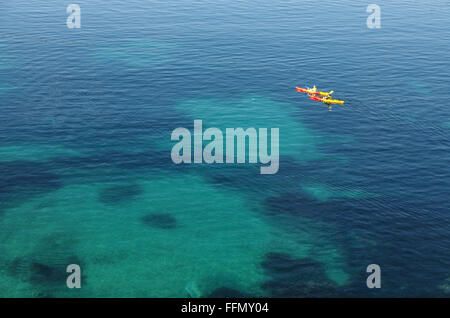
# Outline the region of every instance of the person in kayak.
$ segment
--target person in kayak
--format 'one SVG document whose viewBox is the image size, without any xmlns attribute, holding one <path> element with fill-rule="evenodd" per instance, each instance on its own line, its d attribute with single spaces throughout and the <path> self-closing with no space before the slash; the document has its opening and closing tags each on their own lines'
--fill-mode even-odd
<svg viewBox="0 0 450 318">
<path fill-rule="evenodd" d="M 323 96 L 322 100 L 327 106 L 329 111 L 332 111 L 332 105 L 330 103 L 326 103 L 327 100 L 331 100 L 331 96 L 329 95 L 324 97 Z"/>
</svg>

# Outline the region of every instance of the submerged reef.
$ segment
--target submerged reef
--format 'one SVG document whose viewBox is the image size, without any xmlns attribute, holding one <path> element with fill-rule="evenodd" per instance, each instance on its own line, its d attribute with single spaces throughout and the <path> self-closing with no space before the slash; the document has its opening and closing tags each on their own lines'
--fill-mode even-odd
<svg viewBox="0 0 450 318">
<path fill-rule="evenodd" d="M 28 290 L 28 294 L 21 296 L 34 297 L 57 297 L 61 296 L 68 291 L 66 284 L 67 274 L 66 269 L 69 264 L 78 264 L 85 270 L 85 265 L 75 253 L 72 247 L 74 242 L 70 234 L 53 234 L 38 241 L 30 253 L 15 257 L 11 260 L 4 261 L 3 271 L 16 280 L 21 285 L 30 286 Z M 83 273 L 82 278 L 83 286 L 87 280 L 87 275 Z"/>
<path fill-rule="evenodd" d="M 146 225 L 157 228 L 164 229 L 172 229 L 176 227 L 177 225 L 177 220 L 171 214 L 167 213 L 159 213 L 155 214 L 148 214 L 142 217 L 141 216 L 141 221 Z"/>
<path fill-rule="evenodd" d="M 207 298 L 248 298 L 253 296 L 248 294 L 247 294 L 235 289 L 227 287 L 220 287 L 216 289 L 213 292 L 208 295 L 207 294 Z"/>
<path fill-rule="evenodd" d="M 275 252 L 271 252 L 266 255 L 261 265 L 266 273 L 270 278 L 263 286 L 271 297 L 332 297 L 337 295 L 337 285 L 327 277 L 322 264 L 310 258 L 292 258 L 289 254 Z"/>
<path fill-rule="evenodd" d="M 99 191 L 99 201 L 105 204 L 116 204 L 120 203 L 124 201 L 130 200 L 142 193 L 142 189 L 136 184 L 129 185 L 122 185 L 114 186 L 103 189 Z"/>
</svg>

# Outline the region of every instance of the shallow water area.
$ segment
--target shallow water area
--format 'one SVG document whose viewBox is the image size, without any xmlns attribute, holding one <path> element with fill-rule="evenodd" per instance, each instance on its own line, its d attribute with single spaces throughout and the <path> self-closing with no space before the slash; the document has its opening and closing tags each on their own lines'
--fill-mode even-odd
<svg viewBox="0 0 450 318">
<path fill-rule="evenodd" d="M 447 297 L 450 262 L 449 238 L 450 116 L 444 102 L 450 98 L 448 73 L 450 44 L 446 36 L 450 6 L 442 0 L 427 2 L 393 0 L 382 4 L 382 28 L 367 29 L 367 2 L 356 0 L 308 2 L 259 0 L 224 2 L 104 0 L 79 2 L 82 12 L 81 29 L 67 29 L 66 5 L 56 0 L 8 1 L 0 12 L 0 203 L 0 297 L 206 297 L 210 296 L 297 297 Z M 275 175 L 261 175 L 260 164 L 175 164 L 171 159 L 171 133 L 180 126 L 192 131 L 194 120 L 202 120 L 203 128 L 279 128 L 280 167 Z M 346 103 L 331 110 L 295 91 L 295 87 L 315 86 L 324 91 L 335 90 L 334 96 Z M 65 288 L 65 265 L 78 263 L 82 270 L 82 289 L 72 290 Z M 374 291 L 366 288 L 366 266 L 375 263 L 382 267 L 382 289 Z"/>
</svg>

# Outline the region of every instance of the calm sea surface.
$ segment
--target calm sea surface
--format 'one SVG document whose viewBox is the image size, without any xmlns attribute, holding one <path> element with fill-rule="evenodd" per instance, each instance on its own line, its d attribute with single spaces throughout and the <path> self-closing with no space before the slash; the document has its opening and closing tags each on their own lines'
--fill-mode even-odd
<svg viewBox="0 0 450 318">
<path fill-rule="evenodd" d="M 367 29 L 367 1 L 137 1 L 76 1 L 81 7 L 81 29 L 68 29 L 66 4 L 55 0 L 3 1 L 0 10 L 0 297 L 197 297 L 230 296 L 312 297 L 335 296 L 368 297 L 450 296 L 450 77 L 449 1 L 382 1 L 380 29 Z M 260 175 L 260 164 L 174 164 L 171 159 L 171 132 L 179 126 L 192 130 L 194 119 L 202 119 L 204 127 L 278 127 L 280 132 L 280 169 L 276 175 Z M 334 106 L 333 111 L 295 91 L 295 87 L 315 85 L 346 101 L 344 106 Z M 67 264 L 80 264 L 82 271 L 82 289 L 68 289 L 65 284 Z M 367 265 L 380 264 L 382 289 L 373 290 L 366 288 Z"/>
</svg>

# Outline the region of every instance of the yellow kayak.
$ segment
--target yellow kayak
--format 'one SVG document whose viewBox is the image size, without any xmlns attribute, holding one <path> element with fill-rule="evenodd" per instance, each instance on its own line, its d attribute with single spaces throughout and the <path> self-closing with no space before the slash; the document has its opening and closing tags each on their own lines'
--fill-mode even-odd
<svg viewBox="0 0 450 318">
<path fill-rule="evenodd" d="M 311 95 L 310 94 L 310 99 L 323 102 L 323 103 L 330 104 L 344 104 L 344 101 L 340 100 L 326 98 L 322 98 Z"/>
<path fill-rule="evenodd" d="M 344 101 L 332 99 L 327 99 L 329 100 L 322 100 L 324 103 L 329 104 L 344 104 Z"/>
<path fill-rule="evenodd" d="M 334 91 L 327 92 L 323 92 L 319 91 L 318 93 L 317 91 L 318 95 L 322 96 L 331 97 L 331 95 Z"/>
<path fill-rule="evenodd" d="M 308 94 L 309 98 L 313 100 L 320 101 L 328 105 L 329 106 L 332 104 L 339 104 L 343 105 L 345 101 L 334 99 L 332 99 L 332 95 L 334 91 L 326 92 L 318 91 L 315 85 L 312 89 L 308 88 L 296 87 L 297 91 L 300 92 Z"/>
</svg>

